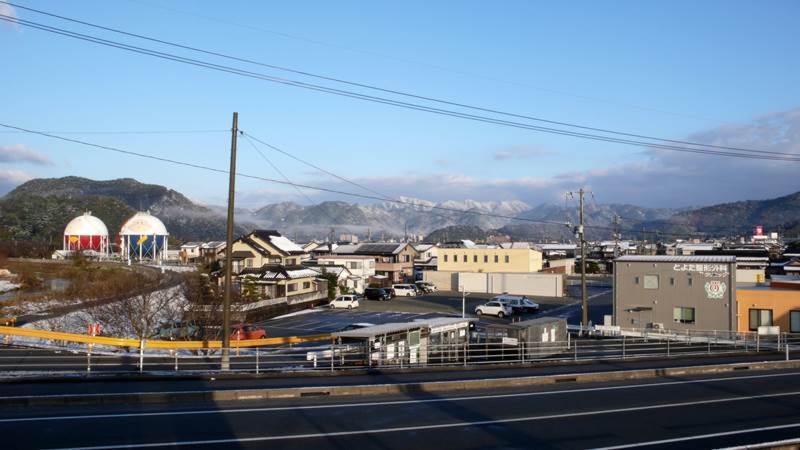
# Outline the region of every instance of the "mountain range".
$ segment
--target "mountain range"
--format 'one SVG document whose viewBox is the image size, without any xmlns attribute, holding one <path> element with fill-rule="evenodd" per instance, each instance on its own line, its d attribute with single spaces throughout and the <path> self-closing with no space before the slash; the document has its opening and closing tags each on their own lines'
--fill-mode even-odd
<svg viewBox="0 0 800 450">
<path fill-rule="evenodd" d="M 363 238 L 369 235 L 374 239 L 399 238 L 405 235 L 424 236 L 431 240 L 460 239 L 482 240 L 491 235 L 506 235 L 516 240 L 571 239 L 573 232 L 565 223 L 575 224 L 579 222 L 577 206 L 548 204 L 532 206 L 520 201 L 476 201 L 472 200 L 435 202 L 411 198 L 400 198 L 396 200 L 364 204 L 330 201 L 309 205 L 287 202 L 272 203 L 256 209 L 236 208 L 237 233 L 256 227 L 276 229 L 298 240 L 323 239 L 331 235 L 355 234 Z M 100 181 L 77 177 L 35 179 L 22 184 L 0 199 L 0 239 L 33 239 L 59 241 L 67 221 L 87 210 L 104 220 L 113 235 L 136 210 L 148 210 L 163 221 L 175 241 L 223 239 L 225 234 L 225 207 L 197 204 L 178 192 L 163 186 L 142 183 L 130 178 Z M 729 235 L 747 232 L 755 225 L 763 225 L 769 230 L 782 229 L 791 233 L 800 231 L 800 192 L 774 199 L 736 202 L 698 208 L 668 209 L 621 204 L 597 204 L 588 200 L 585 209 L 587 236 L 592 239 L 609 238 L 615 229 L 625 238 L 634 237 L 642 232 L 661 232 L 663 237 L 703 232 L 713 235 Z"/>
</svg>

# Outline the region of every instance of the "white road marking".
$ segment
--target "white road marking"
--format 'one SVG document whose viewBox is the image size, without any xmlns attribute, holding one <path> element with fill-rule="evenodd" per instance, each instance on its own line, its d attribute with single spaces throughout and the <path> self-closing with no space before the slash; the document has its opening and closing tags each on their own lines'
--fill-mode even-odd
<svg viewBox="0 0 800 450">
<path fill-rule="evenodd" d="M 646 383 L 634 385 L 612 386 L 566 390 L 501 394 L 477 396 L 467 396 L 431 399 L 398 400 L 394 401 L 312 405 L 300 405 L 277 407 L 249 408 L 217 409 L 209 410 L 153 412 L 58 416 L 46 417 L 29 417 L 0 419 L 0 423 L 33 422 L 46 421 L 118 418 L 147 417 L 222 414 L 287 411 L 292 410 L 307 410 L 399 405 L 467 401 L 564 394 L 631 389 L 635 388 L 707 383 L 793 376 L 799 376 L 800 372 L 754 375 L 735 377 L 723 377 L 699 380 L 690 380 L 653 383 Z"/>
<path fill-rule="evenodd" d="M 766 431 L 771 431 L 785 429 L 796 428 L 800 427 L 800 423 L 788 424 L 736 430 L 684 437 L 627 444 L 617 446 L 603 447 L 593 450 L 604 450 L 632 448 L 655 445 L 690 441 L 735 435 Z M 798 441 L 796 439 L 784 441 L 787 443 Z M 782 441 L 778 441 L 773 444 L 780 444 Z M 737 447 L 740 448 L 748 448 L 746 447 Z"/>
<path fill-rule="evenodd" d="M 74 450 L 90 450 L 140 448 L 188 446 L 274 441 L 281 440 L 294 440 L 316 438 L 325 438 L 369 434 L 380 434 L 410 431 L 416 431 L 504 424 L 602 415 L 702 405 L 728 403 L 742 401 L 784 397 L 800 395 L 800 391 L 793 392 L 750 396 L 731 397 L 718 399 L 650 405 L 645 406 L 556 414 L 476 421 L 466 421 L 437 424 L 397 427 L 367 429 L 347 431 L 311 433 L 284 435 L 262 436 L 243 438 L 234 438 L 207 440 L 183 441 L 171 441 L 147 443 L 80 447 L 69 447 Z M 635 446 L 640 444 L 631 444 Z"/>
</svg>

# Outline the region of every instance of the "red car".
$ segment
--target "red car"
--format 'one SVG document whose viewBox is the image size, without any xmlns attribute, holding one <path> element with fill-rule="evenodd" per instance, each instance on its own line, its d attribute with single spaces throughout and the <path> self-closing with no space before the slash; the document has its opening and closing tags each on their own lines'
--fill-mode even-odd
<svg viewBox="0 0 800 450">
<path fill-rule="evenodd" d="M 260 327 L 254 325 L 246 324 L 239 324 L 232 327 L 233 330 L 230 338 L 232 341 L 237 340 L 243 340 L 262 339 L 266 338 L 266 333 L 264 329 Z"/>
</svg>

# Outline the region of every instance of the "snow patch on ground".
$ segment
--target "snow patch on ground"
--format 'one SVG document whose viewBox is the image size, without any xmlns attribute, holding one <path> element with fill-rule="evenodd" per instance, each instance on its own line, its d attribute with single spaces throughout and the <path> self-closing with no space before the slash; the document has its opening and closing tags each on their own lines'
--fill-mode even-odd
<svg viewBox="0 0 800 450">
<path fill-rule="evenodd" d="M 325 308 L 317 307 L 319 308 L 307 309 L 298 311 L 278 316 L 271 319 L 270 320 L 282 319 L 312 313 L 318 312 L 329 308 Z"/>
<path fill-rule="evenodd" d="M 197 266 L 184 266 L 162 265 L 157 265 L 153 264 L 146 266 L 158 269 L 162 269 L 166 271 L 181 272 L 193 272 L 197 271 Z"/>
<path fill-rule="evenodd" d="M 0 294 L 18 289 L 22 286 L 21 285 L 7 280 L 0 280 Z"/>
</svg>

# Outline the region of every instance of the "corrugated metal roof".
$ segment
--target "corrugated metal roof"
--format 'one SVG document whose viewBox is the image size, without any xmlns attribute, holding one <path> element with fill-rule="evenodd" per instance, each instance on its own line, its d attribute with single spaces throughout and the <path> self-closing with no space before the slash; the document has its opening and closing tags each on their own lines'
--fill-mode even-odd
<svg viewBox="0 0 800 450">
<path fill-rule="evenodd" d="M 438 317 L 436 318 L 426 319 L 410 322 L 387 323 L 359 329 L 333 333 L 331 334 L 336 337 L 347 338 L 368 338 L 423 328 L 427 328 L 438 327 L 455 324 L 461 322 L 471 322 L 477 320 L 473 318 Z"/>
<path fill-rule="evenodd" d="M 626 255 L 617 258 L 613 261 L 618 262 L 665 262 L 688 263 L 736 263 L 736 256 L 711 256 L 707 255 L 699 256 L 680 256 L 658 255 Z"/>
</svg>

